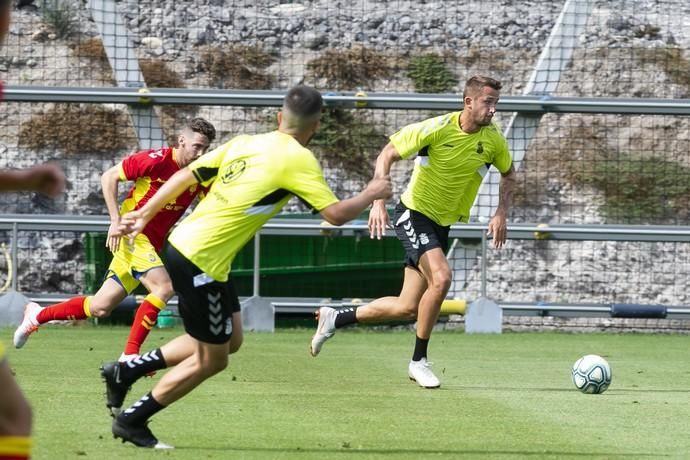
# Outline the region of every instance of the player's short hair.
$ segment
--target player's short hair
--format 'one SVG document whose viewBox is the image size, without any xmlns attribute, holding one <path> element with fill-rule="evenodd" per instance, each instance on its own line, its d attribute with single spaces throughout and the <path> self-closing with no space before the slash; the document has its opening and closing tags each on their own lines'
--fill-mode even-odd
<svg viewBox="0 0 690 460">
<path fill-rule="evenodd" d="M 198 117 L 190 120 L 187 124 L 187 126 L 191 131 L 202 134 L 206 136 L 209 142 L 209 144 L 213 142 L 216 136 L 216 131 L 214 126 L 209 122 L 202 118 Z"/>
<path fill-rule="evenodd" d="M 486 76 L 476 75 L 467 80 L 464 89 L 463 94 L 463 98 L 467 97 L 471 97 L 475 95 L 481 91 L 481 89 L 488 86 L 497 91 L 500 91 L 502 87 L 502 83 L 495 79 Z"/>
<path fill-rule="evenodd" d="M 318 120 L 322 111 L 323 101 L 321 94 L 315 89 L 311 87 L 300 85 L 289 90 L 284 99 L 283 106 L 283 112 L 290 118 L 296 118 L 299 120 L 290 120 L 301 126 L 303 123 Z"/>
</svg>

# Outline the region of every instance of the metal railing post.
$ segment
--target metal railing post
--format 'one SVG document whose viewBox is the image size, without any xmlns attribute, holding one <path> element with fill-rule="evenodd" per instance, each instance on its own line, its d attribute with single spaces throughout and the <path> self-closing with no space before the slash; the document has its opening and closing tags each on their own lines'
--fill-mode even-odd
<svg viewBox="0 0 690 460">
<path fill-rule="evenodd" d="M 487 267 L 486 258 L 487 252 L 486 248 L 487 242 L 486 232 L 482 232 L 481 257 L 482 262 L 481 273 L 481 297 L 486 298 L 487 294 Z"/>
<path fill-rule="evenodd" d="M 18 236 L 18 226 L 17 222 L 14 222 L 12 228 L 12 235 L 11 252 L 12 264 L 11 275 L 12 277 L 11 286 L 14 291 L 16 291 L 18 286 L 17 276 L 18 258 L 18 250 L 17 246 Z"/>
<path fill-rule="evenodd" d="M 254 238 L 254 255 L 253 278 L 253 297 L 259 297 L 260 275 L 260 235 L 257 231 Z"/>
</svg>

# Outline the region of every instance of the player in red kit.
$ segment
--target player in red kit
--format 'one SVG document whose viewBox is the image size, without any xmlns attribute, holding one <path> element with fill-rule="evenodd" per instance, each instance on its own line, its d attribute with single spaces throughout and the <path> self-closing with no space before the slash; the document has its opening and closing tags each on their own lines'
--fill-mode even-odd
<svg viewBox="0 0 690 460">
<path fill-rule="evenodd" d="M 172 175 L 206 152 L 215 135 L 215 128 L 204 119 L 194 118 L 180 131 L 177 147 L 136 152 L 105 172 L 101 180 L 105 200 L 111 221 L 105 246 L 114 254 L 102 285 L 94 296 L 77 296 L 63 302 L 43 308 L 33 302 L 26 305 L 24 318 L 14 335 L 14 345 L 18 348 L 23 347 L 29 337 L 40 325 L 53 320 L 76 320 L 90 317 L 105 318 L 141 283 L 149 292 L 137 310 L 127 342 L 120 359 L 126 361 L 138 356 L 142 344 L 155 324 L 159 313 L 174 294 L 170 278 L 159 256 L 167 233 L 197 196 L 208 189 L 195 184 L 174 200 L 166 204 L 149 223 L 144 231 L 133 240 L 116 236 L 121 215 L 141 208 Z M 117 189 L 119 181 L 134 181 L 134 185 L 118 210 L 117 204 Z"/>
</svg>

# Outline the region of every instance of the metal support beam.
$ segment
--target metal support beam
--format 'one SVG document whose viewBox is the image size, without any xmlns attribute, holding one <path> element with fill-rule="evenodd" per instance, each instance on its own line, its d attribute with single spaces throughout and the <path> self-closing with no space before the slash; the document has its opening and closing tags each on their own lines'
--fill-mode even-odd
<svg viewBox="0 0 690 460">
<path fill-rule="evenodd" d="M 124 21 L 116 9 L 116 2 L 111 0 L 89 0 L 89 7 L 99 32 L 118 86 L 126 88 L 134 88 L 138 95 L 135 105 L 128 105 L 131 119 L 138 136 L 140 148 L 145 149 L 159 148 L 165 145 L 165 139 L 158 117 L 150 103 L 144 104 L 148 99 L 142 98 L 140 91 L 145 91 L 145 81 L 141 73 L 137 56 L 132 42 L 129 38 L 129 31 Z"/>
<path fill-rule="evenodd" d="M 540 239 L 574 241 L 625 241 L 648 242 L 690 242 L 690 226 L 668 225 L 641 225 L 553 224 L 545 227 L 541 224 L 522 224 L 508 223 L 508 238 L 516 240 L 531 240 Z M 59 231 L 88 232 L 92 231 L 107 232 L 110 222 L 108 216 L 45 215 L 27 214 L 2 214 L 0 218 L 0 231 L 15 232 L 33 231 L 54 232 Z M 298 219 L 277 217 L 269 220 L 260 230 L 260 235 L 323 236 L 325 231 L 321 219 Z M 479 249 L 486 230 L 486 224 L 470 223 L 451 225 L 449 237 L 455 239 L 476 240 Z M 350 223 L 329 230 L 331 236 L 348 236 L 365 235 L 368 231 L 367 223 Z M 389 234 L 385 237 L 395 238 L 394 234 Z"/>
<path fill-rule="evenodd" d="M 690 116 L 690 99 L 622 98 L 597 98 L 563 97 L 536 95 L 502 96 L 496 110 L 503 112 L 519 112 L 523 114 L 568 113 L 615 114 L 636 114 Z M 196 89 L 150 89 L 145 98 L 155 105 L 177 104 L 252 107 L 281 107 L 285 91 L 200 90 Z M 141 104 L 142 97 L 137 88 L 77 88 L 9 85 L 4 87 L 5 102 L 67 102 Z M 366 108 L 388 110 L 404 109 L 454 111 L 462 106 L 457 95 L 372 93 L 368 96 Z M 351 93 L 344 92 L 337 94 L 322 94 L 326 105 L 355 109 L 360 100 Z"/>
<path fill-rule="evenodd" d="M 525 89 L 525 95 L 537 96 L 547 100 L 551 93 L 555 91 L 560 80 L 561 74 L 570 60 L 574 49 L 578 44 L 578 37 L 585 27 L 592 9 L 592 0 L 567 0 L 557 20 Z M 535 135 L 543 113 L 528 113 L 516 112 L 504 131 L 513 159 L 513 167 L 518 170 L 525 156 L 530 143 Z M 500 173 L 492 167 L 485 177 L 470 215 L 481 222 L 488 222 L 493 209 L 498 205 L 499 195 Z M 451 289 L 464 285 L 467 269 L 465 261 L 475 259 L 477 255 L 476 250 L 461 248 L 454 265 L 462 264 L 462 267 L 451 267 L 454 271 L 454 285 Z"/>
</svg>

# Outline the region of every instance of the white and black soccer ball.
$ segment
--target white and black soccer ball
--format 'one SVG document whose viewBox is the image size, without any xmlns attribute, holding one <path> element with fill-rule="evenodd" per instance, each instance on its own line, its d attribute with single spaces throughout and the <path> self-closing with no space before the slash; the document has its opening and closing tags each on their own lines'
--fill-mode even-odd
<svg viewBox="0 0 690 460">
<path fill-rule="evenodd" d="M 607 361 L 601 356 L 590 354 L 582 357 L 576 361 L 572 368 L 572 380 L 574 384 L 581 392 L 589 394 L 599 394 L 604 392 L 611 384 L 612 376 L 611 368 Z"/>
</svg>

